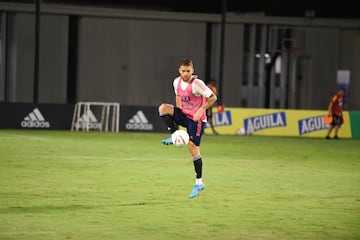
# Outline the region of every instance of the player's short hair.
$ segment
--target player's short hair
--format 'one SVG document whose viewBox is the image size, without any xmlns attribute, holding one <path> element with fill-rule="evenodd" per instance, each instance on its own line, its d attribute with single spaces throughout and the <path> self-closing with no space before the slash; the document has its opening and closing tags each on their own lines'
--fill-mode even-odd
<svg viewBox="0 0 360 240">
<path fill-rule="evenodd" d="M 344 87 L 340 87 L 339 86 L 338 91 L 342 91 L 345 92 L 345 88 Z"/>
<path fill-rule="evenodd" d="M 191 59 L 182 59 L 180 62 L 179 67 L 184 66 L 192 66 L 193 68 L 193 63 Z"/>
</svg>

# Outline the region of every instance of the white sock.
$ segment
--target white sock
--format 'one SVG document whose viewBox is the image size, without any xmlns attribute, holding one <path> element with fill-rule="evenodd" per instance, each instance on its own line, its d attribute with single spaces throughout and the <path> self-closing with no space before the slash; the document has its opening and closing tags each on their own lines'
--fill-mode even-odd
<svg viewBox="0 0 360 240">
<path fill-rule="evenodd" d="M 197 178 L 195 183 L 196 185 L 200 185 L 203 184 L 202 179 L 203 178 Z"/>
</svg>

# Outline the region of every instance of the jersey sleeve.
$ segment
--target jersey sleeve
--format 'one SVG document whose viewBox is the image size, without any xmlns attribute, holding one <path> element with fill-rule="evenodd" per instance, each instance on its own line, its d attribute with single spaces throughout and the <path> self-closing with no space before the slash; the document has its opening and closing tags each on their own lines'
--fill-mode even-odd
<svg viewBox="0 0 360 240">
<path fill-rule="evenodd" d="M 213 91 L 207 86 L 206 85 L 203 81 L 199 79 L 195 79 L 193 82 L 192 87 L 193 94 L 197 96 L 203 96 L 207 98 L 209 98 L 213 93 Z"/>
<path fill-rule="evenodd" d="M 330 102 L 333 103 L 335 103 L 337 101 L 338 97 L 336 94 L 331 98 Z"/>
<path fill-rule="evenodd" d="M 179 79 L 179 77 L 178 77 L 174 79 L 173 82 L 173 86 L 175 94 L 176 95 L 178 95 L 177 91 L 177 87 Z"/>
</svg>

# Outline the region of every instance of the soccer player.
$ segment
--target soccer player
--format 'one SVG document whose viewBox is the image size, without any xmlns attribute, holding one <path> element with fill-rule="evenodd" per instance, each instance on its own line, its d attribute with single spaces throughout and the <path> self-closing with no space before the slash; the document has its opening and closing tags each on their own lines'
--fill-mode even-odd
<svg viewBox="0 0 360 240">
<path fill-rule="evenodd" d="M 344 121 L 342 113 L 343 109 L 343 98 L 345 91 L 342 87 L 337 92 L 332 95 L 328 106 L 328 115 L 332 117 L 332 121 L 328 130 L 326 137 L 326 139 L 330 139 L 330 135 L 333 129 L 334 131 L 334 139 L 339 139 L 338 135 L 338 131 Z"/>
<path fill-rule="evenodd" d="M 188 59 L 183 59 L 179 65 L 179 72 L 180 76 L 176 77 L 173 82 L 173 86 L 175 94 L 176 106 L 166 103 L 161 104 L 158 109 L 160 118 L 162 119 L 168 128 L 169 132 L 172 133 L 177 130 L 177 125 L 185 127 L 190 137 L 189 148 L 190 154 L 192 158 L 195 170 L 196 176 L 195 184 L 189 196 L 191 198 L 196 197 L 205 187 L 202 180 L 202 158 L 200 154 L 200 144 L 202 135 L 203 135 L 207 120 L 206 115 L 206 110 L 216 102 L 217 97 L 205 83 L 194 74 L 194 66 L 192 60 Z M 168 145 L 173 144 L 171 137 L 161 140 L 163 144 Z"/>
<path fill-rule="evenodd" d="M 210 82 L 208 82 L 207 86 L 210 88 L 217 97 L 217 105 L 218 113 L 221 114 L 223 110 L 223 107 L 218 96 L 216 85 L 216 83 L 214 79 L 211 79 Z M 207 119 L 211 128 L 213 135 L 218 135 L 217 131 L 215 129 L 213 122 L 213 106 L 215 105 L 211 105 L 206 111 L 206 113 Z"/>
</svg>

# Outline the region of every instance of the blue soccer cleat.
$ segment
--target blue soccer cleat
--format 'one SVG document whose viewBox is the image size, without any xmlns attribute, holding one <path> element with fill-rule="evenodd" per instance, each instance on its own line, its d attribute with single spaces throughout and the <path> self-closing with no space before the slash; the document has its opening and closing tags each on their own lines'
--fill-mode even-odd
<svg viewBox="0 0 360 240">
<path fill-rule="evenodd" d="M 161 144 L 162 143 L 165 145 L 172 145 L 173 144 L 172 139 L 170 136 L 169 138 L 168 138 L 161 140 Z"/>
<path fill-rule="evenodd" d="M 199 195 L 199 193 L 205 189 L 205 185 L 204 184 L 200 184 L 198 185 L 194 185 L 194 186 L 191 193 L 190 192 L 189 198 L 193 198 Z"/>
</svg>

